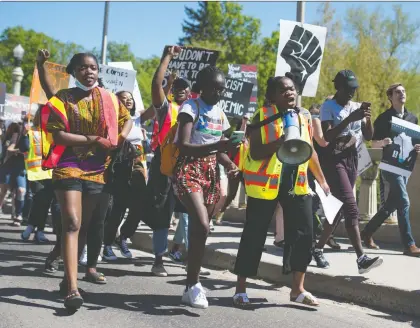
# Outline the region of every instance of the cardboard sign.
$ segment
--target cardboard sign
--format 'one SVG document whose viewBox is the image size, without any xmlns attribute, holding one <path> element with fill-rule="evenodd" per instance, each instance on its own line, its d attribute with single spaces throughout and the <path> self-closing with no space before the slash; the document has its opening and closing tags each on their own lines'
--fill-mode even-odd
<svg viewBox="0 0 420 328">
<path fill-rule="evenodd" d="M 363 142 L 357 147 L 358 157 L 358 175 L 360 175 L 369 168 L 373 165 L 370 155 L 364 142 Z"/>
<path fill-rule="evenodd" d="M 252 114 L 256 111 L 257 107 L 258 88 L 257 81 L 257 67 L 258 66 L 254 65 L 229 64 L 228 65 L 228 75 L 229 77 L 252 83 L 253 87 L 248 108 L 248 113 Z"/>
<path fill-rule="evenodd" d="M 192 87 L 195 83 L 197 76 L 198 72 L 205 67 L 210 65 L 215 66 L 220 52 L 216 51 L 199 48 L 182 48 L 182 51 L 174 56 L 170 62 L 163 82 L 163 87 L 167 87 L 166 86 L 168 82 L 167 79 L 171 72 L 177 72 L 179 77 L 183 77 L 190 81 Z M 166 54 L 166 49 L 171 46 L 166 46 L 164 52 Z"/>
<path fill-rule="evenodd" d="M 45 63 L 46 74 L 48 75 L 53 87 L 56 91 L 68 88 L 70 75 L 65 72 L 65 66 L 50 62 Z M 30 94 L 30 103 L 45 104 L 48 100 L 42 88 L 40 83 L 38 70 L 35 65 L 33 76 Z"/>
<path fill-rule="evenodd" d="M 327 29 L 324 27 L 292 21 L 280 20 L 280 34 L 275 76 L 290 76 L 293 80 L 298 91 L 303 96 L 314 97 L 316 96 L 325 44 Z"/>
<path fill-rule="evenodd" d="M 13 94 L 6 94 L 5 104 L 0 104 L 0 111 L 2 119 L 9 121 L 20 122 L 22 119 L 22 112 L 31 113 L 35 113 L 38 108 L 38 104 L 32 103 L 30 104 L 30 97 L 11 95 Z"/>
<path fill-rule="evenodd" d="M 98 77 L 101 81 L 104 86 L 104 88 L 113 93 L 116 93 L 120 91 L 133 91 L 136 79 L 136 71 L 132 70 L 123 69 L 100 64 Z M 71 75 L 68 87 L 70 88 L 75 87 L 75 80 Z"/>
<path fill-rule="evenodd" d="M 379 166 L 380 169 L 394 173 L 408 178 L 411 174 L 417 159 L 417 154 L 413 145 L 420 143 L 420 126 L 392 116 L 391 133 L 392 131 L 392 143 L 383 148 L 383 157 Z"/>
<path fill-rule="evenodd" d="M 136 111 L 142 111 L 145 109 L 144 106 L 142 99 L 140 90 L 138 84 L 137 79 L 135 79 L 134 84 L 134 89 L 132 90 L 125 90 L 131 92 L 132 92 L 133 96 L 136 106 Z M 134 67 L 132 63 L 133 62 L 108 62 L 108 66 L 126 69 L 133 71 L 134 71 Z"/>
<path fill-rule="evenodd" d="M 248 108 L 253 87 L 252 83 L 247 82 L 236 79 L 226 78 L 226 89 L 222 98 L 218 104 L 224 110 L 225 114 L 229 117 L 234 117 L 241 118 L 248 112 Z"/>
</svg>

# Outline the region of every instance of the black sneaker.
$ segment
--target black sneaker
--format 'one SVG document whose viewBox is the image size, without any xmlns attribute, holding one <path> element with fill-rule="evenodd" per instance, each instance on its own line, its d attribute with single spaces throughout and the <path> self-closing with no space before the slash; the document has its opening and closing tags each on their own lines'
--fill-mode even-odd
<svg viewBox="0 0 420 328">
<path fill-rule="evenodd" d="M 330 267 L 330 266 L 329 262 L 325 259 L 322 249 L 313 249 L 312 253 L 313 257 L 317 264 L 317 267 L 320 268 L 326 269 Z"/>
<path fill-rule="evenodd" d="M 357 261 L 359 273 L 360 274 L 368 273 L 371 270 L 379 266 L 383 263 L 383 258 L 381 257 L 370 258 L 366 255 L 361 256 Z"/>
<path fill-rule="evenodd" d="M 127 258 L 132 258 L 132 254 L 129 249 L 127 243 L 126 239 L 124 239 L 120 237 L 118 237 L 115 241 L 121 252 L 121 255 Z"/>
<path fill-rule="evenodd" d="M 56 259 L 51 261 L 49 258 L 47 258 L 45 264 L 45 271 L 49 273 L 54 273 L 58 271 L 59 267 L 59 258 Z"/>
</svg>

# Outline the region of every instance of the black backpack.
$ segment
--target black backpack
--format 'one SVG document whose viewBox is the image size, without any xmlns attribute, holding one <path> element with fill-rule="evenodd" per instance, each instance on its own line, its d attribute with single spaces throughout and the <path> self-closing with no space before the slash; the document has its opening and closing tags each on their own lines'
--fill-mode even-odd
<svg viewBox="0 0 420 328">
<path fill-rule="evenodd" d="M 107 176 L 107 185 L 108 189 L 112 195 L 118 195 L 118 197 L 124 197 L 129 190 L 132 172 L 136 157 L 136 149 L 129 141 L 125 141 L 122 146 L 115 150 L 111 156 L 111 162 L 108 167 Z"/>
</svg>

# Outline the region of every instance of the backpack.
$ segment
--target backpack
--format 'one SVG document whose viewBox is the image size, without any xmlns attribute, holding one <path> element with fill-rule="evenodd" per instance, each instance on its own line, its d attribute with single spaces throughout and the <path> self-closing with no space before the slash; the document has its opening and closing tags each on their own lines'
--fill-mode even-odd
<svg viewBox="0 0 420 328">
<path fill-rule="evenodd" d="M 174 171 L 179 155 L 179 150 L 178 146 L 174 142 L 174 141 L 178 127 L 178 121 L 169 131 L 164 139 L 160 148 L 161 156 L 161 165 L 160 167 L 161 173 L 172 178 Z M 197 114 L 194 120 L 193 125 L 193 132 L 200 115 L 199 103 L 197 99 L 193 99 L 197 107 Z"/>
<path fill-rule="evenodd" d="M 121 147 L 114 151 L 111 158 L 111 162 L 107 169 L 107 185 L 111 188 L 109 188 L 113 195 L 120 197 L 127 191 L 130 184 L 131 176 L 134 163 L 136 156 L 136 149 L 130 142 L 126 140 Z"/>
</svg>

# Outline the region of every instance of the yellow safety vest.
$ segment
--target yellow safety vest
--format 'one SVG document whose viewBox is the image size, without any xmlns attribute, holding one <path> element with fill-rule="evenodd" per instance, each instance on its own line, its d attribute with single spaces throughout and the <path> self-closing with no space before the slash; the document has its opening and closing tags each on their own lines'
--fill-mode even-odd
<svg viewBox="0 0 420 328">
<path fill-rule="evenodd" d="M 275 152 L 269 159 L 257 160 L 252 159 L 249 153 L 245 157 L 243 174 L 246 192 L 248 196 L 259 199 L 274 200 L 278 195 L 282 170 L 282 164 L 278 159 Z M 267 144 L 279 139 L 283 133 L 283 124 L 282 117 L 262 127 L 261 126 L 262 143 Z M 294 188 L 289 193 L 296 195 L 306 195 L 312 193 L 308 183 L 307 172 L 309 161 L 299 166 Z M 299 115 L 301 125 L 302 139 L 311 144 L 308 122 L 300 113 Z M 259 111 L 260 115 L 260 120 L 262 121 L 278 113 L 277 109 L 274 105 L 270 107 L 264 107 Z"/>
<path fill-rule="evenodd" d="M 42 170 L 42 153 L 41 132 L 38 130 L 28 130 L 29 146 L 29 150 L 24 154 L 26 171 L 27 171 L 27 176 L 29 181 L 37 181 L 51 179 L 52 177 L 52 170 Z"/>
</svg>

